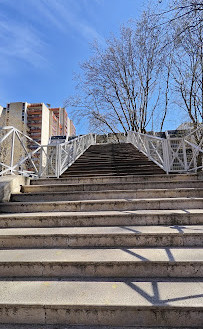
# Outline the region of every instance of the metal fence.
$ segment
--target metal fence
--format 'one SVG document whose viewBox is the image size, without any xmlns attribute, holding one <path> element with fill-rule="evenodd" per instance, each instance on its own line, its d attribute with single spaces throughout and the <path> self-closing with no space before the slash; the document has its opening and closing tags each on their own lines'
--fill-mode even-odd
<svg viewBox="0 0 203 329">
<path fill-rule="evenodd" d="M 177 172 L 197 172 L 197 170 L 203 169 L 203 125 L 200 125 L 198 128 L 187 135 L 181 138 L 169 138 L 165 139 L 158 137 L 137 132 L 128 131 L 127 142 L 132 143 L 137 149 L 143 153 L 151 160 L 168 173 Z"/>
<path fill-rule="evenodd" d="M 82 154 L 83 154 L 88 147 L 96 143 L 95 135 L 91 134 L 81 136 L 65 143 L 54 145 L 41 145 L 14 127 L 4 127 L 0 129 L 0 176 L 11 174 L 21 174 L 25 176 L 38 177 L 58 177 Z"/>
<path fill-rule="evenodd" d="M 14 127 L 4 127 L 0 129 L 0 176 L 10 174 L 21 174 L 27 176 L 38 177 L 59 177 L 70 166 L 92 145 L 96 144 L 96 135 L 91 134 L 80 136 L 70 141 L 64 143 L 53 145 L 41 145 Z M 196 172 L 203 169 L 203 124 L 195 130 L 182 138 L 162 138 L 136 132 L 128 131 L 127 139 L 122 141 L 131 143 L 166 172 Z"/>
</svg>

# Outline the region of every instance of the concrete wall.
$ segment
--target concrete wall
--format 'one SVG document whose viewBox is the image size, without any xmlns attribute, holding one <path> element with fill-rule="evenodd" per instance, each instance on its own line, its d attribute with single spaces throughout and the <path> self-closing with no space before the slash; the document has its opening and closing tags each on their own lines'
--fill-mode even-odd
<svg viewBox="0 0 203 329">
<path fill-rule="evenodd" d="M 8 202 L 12 193 L 19 193 L 21 189 L 21 185 L 29 185 L 30 183 L 30 178 L 18 175 L 13 175 L 15 176 L 8 176 L 0 177 L 0 202 Z"/>
<path fill-rule="evenodd" d="M 0 127 L 2 127 L 6 126 L 6 121 L 7 115 L 6 114 L 6 110 L 3 110 L 3 108 L 1 109 L 0 107 L 0 113 L 1 111 L 0 118 Z"/>
<path fill-rule="evenodd" d="M 7 104 L 7 108 L 6 110 L 2 110 L 2 113 L 0 119 L 0 126 L 12 126 L 24 133 L 27 134 L 28 130 L 26 123 L 26 118 L 27 102 L 23 103 L 24 102 L 13 102 L 15 103 L 11 103 Z M 22 115 L 23 112 L 21 111 L 24 111 L 24 121 Z M 1 109 L 0 107 L 0 111 L 1 113 Z M 24 103 L 24 108 L 23 106 Z"/>
<path fill-rule="evenodd" d="M 101 143 L 119 143 L 117 142 L 121 143 L 126 142 L 127 138 L 124 134 L 125 133 L 117 133 L 115 137 L 115 134 L 110 133 L 108 134 L 100 135 L 96 135 L 96 143 L 100 144 Z"/>
<path fill-rule="evenodd" d="M 21 102 L 16 102 L 14 103 L 10 103 L 9 106 L 9 113 L 7 113 L 8 119 L 7 118 L 9 127 L 10 126 L 13 126 L 23 132 L 27 134 L 26 128 L 24 125 L 24 120 L 23 122 L 22 117 L 23 103 Z"/>
</svg>

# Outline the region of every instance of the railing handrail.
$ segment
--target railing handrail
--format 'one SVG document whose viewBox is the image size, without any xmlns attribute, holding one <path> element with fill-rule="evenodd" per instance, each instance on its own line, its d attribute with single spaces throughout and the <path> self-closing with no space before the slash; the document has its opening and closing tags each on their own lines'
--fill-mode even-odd
<svg viewBox="0 0 203 329">
<path fill-rule="evenodd" d="M 160 137 L 148 134 L 146 134 L 139 132 L 134 131 L 130 130 L 132 131 L 128 131 L 128 135 L 130 133 L 137 133 L 142 136 L 146 136 L 154 139 L 161 140 L 163 139 Z"/>
<path fill-rule="evenodd" d="M 0 140 L 0 146 L 9 139 L 9 143 L 11 143 L 8 148 L 4 144 L 5 155 L 1 154 L 6 159 L 2 162 L 0 158 L 0 164 L 2 168 L 0 175 L 9 174 L 20 174 L 40 177 L 46 172 L 47 176 L 52 175 L 50 176 L 58 177 L 63 171 L 67 167 L 75 161 L 77 157 L 81 155 L 91 144 L 95 142 L 94 134 L 89 134 L 77 136 L 71 140 L 58 144 L 49 144 L 41 145 L 23 132 L 12 126 L 0 127 L 0 132 L 5 131 L 4 136 Z M 64 158 L 64 152 L 67 150 L 72 148 L 72 145 L 78 145 L 80 146 L 70 158 L 68 153 Z M 20 146 L 20 155 L 17 154 L 17 161 L 16 158 L 16 153 L 15 148 L 17 139 Z M 35 146 L 34 150 L 27 147 L 31 143 Z M 48 172 L 51 167 L 51 174 Z M 28 168 L 26 162 L 29 162 Z M 15 159 L 13 158 L 15 153 Z"/>
<path fill-rule="evenodd" d="M 91 135 L 95 135 L 91 133 L 89 134 L 88 134 L 77 136 L 73 139 L 71 139 L 71 140 L 56 144 L 44 144 L 40 145 L 41 147 L 54 146 L 61 145 L 65 145 L 70 144 L 76 140 L 77 140 L 83 137 Z"/>
<path fill-rule="evenodd" d="M 96 143 L 96 134 L 91 134 L 81 135 L 62 143 L 41 145 L 23 132 L 12 126 L 0 127 L 0 131 L 5 130 L 4 136 L 0 140 L 0 145 L 3 144 L 5 154 L 2 153 L 5 160 L 0 159 L 0 164 L 2 168 L 0 175 L 11 173 L 12 174 L 21 174 L 41 177 L 45 174 L 45 177 L 59 177 L 71 164 L 75 162 L 80 155 L 83 154 L 88 147 Z M 168 173 L 170 172 L 195 171 L 199 168 L 203 168 L 203 164 L 201 161 L 201 155 L 203 152 L 203 125 L 201 124 L 193 131 L 182 137 L 163 138 L 156 136 L 133 131 L 128 132 L 126 142 L 130 142 L 135 145 L 138 149 Z M 21 148 L 20 154 L 16 162 L 16 151 L 14 152 L 16 144 L 15 137 Z M 11 147 L 6 147 L 4 143 L 8 137 Z M 32 142 L 33 147 L 30 146 Z"/>
<path fill-rule="evenodd" d="M 8 130 L 10 129 L 11 131 L 14 130 L 25 137 L 30 140 L 36 144 L 41 147 L 42 145 L 37 142 L 27 135 L 13 126 L 6 126 L 4 127 L 0 127 L 0 130 Z M 0 140 L 0 144 L 2 141 L 3 140 Z"/>
<path fill-rule="evenodd" d="M 200 168 L 203 168 L 203 162 L 201 165 L 197 165 L 197 160 L 201 162 L 202 160 L 200 154 L 203 153 L 203 133 L 200 133 L 199 140 L 199 145 L 188 139 L 189 137 L 198 138 L 194 135 L 203 129 L 203 125 L 201 123 L 197 128 L 188 134 L 182 137 L 163 138 L 147 134 L 144 134 L 139 132 L 129 131 L 128 134 L 127 140 L 133 144 L 143 153 L 148 156 L 148 158 L 160 166 L 164 170 L 168 173 L 170 172 L 195 171 Z M 192 151 L 188 152 L 189 148 Z"/>
<path fill-rule="evenodd" d="M 180 137 L 170 137 L 170 140 L 178 140 L 185 139 L 185 138 L 190 136 L 200 129 L 203 128 L 203 124 L 199 124 L 199 126 L 194 130 L 193 130 L 188 134 L 184 136 Z M 140 135 L 149 137 L 155 139 L 161 140 L 165 140 L 165 138 L 160 137 L 145 133 L 142 133 L 138 131 L 138 132 L 130 130 L 129 129 L 128 134 L 131 133 L 138 133 Z"/>
</svg>

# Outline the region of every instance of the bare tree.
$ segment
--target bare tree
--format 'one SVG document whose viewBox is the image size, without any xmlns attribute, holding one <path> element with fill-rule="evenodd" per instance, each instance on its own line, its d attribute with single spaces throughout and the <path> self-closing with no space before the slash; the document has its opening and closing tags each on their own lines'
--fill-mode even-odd
<svg viewBox="0 0 203 329">
<path fill-rule="evenodd" d="M 67 105 L 72 106 L 78 118 L 87 117 L 96 130 L 110 131 L 114 133 L 121 131 L 126 132 L 129 130 L 145 132 L 153 118 L 161 97 L 160 76 L 164 66 L 163 53 L 161 51 L 160 28 L 156 27 L 152 21 L 149 12 L 144 12 L 141 19 L 134 28 L 133 25 L 121 28 L 120 37 L 112 36 L 107 42 L 105 50 L 95 44 L 93 48 L 95 54 L 81 66 L 83 75 L 78 81 L 78 94 L 67 101 Z M 166 108 L 161 119 L 162 125 L 166 117 Z"/>
<path fill-rule="evenodd" d="M 173 71 L 172 75 L 176 93 L 176 99 L 178 100 L 178 104 L 185 110 L 188 116 L 194 127 L 196 127 L 199 122 L 203 121 L 203 32 L 203 28 L 202 23 L 196 24 L 195 31 L 190 25 L 191 22 L 186 19 L 187 18 L 183 18 L 174 25 L 175 35 L 178 35 L 175 39 L 174 45 L 175 49 L 175 55 L 173 59 Z M 184 25 L 188 27 L 183 34 L 180 35 L 179 32 Z"/>
<path fill-rule="evenodd" d="M 160 25 L 166 25 L 166 27 L 170 24 L 176 22 L 174 23 L 178 23 L 179 21 L 183 22 L 183 18 L 187 23 L 184 25 L 182 25 L 178 35 L 179 36 L 185 32 L 186 30 L 191 29 L 195 30 L 197 28 L 202 24 L 203 20 L 203 1 L 201 0 L 159 0 L 159 3 L 163 3 L 164 4 L 168 7 L 157 14 L 155 14 L 155 15 L 161 16 L 163 20 Z"/>
</svg>

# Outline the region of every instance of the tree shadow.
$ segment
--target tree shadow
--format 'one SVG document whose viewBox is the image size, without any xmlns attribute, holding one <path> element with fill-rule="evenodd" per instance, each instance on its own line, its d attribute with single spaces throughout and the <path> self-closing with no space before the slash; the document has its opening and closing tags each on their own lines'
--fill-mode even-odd
<svg viewBox="0 0 203 329">
<path fill-rule="evenodd" d="M 176 225 L 174 225 L 172 226 L 169 227 L 176 230 L 180 233 L 183 234 L 185 233 L 183 229 L 187 229 L 186 228 L 185 226 Z"/>
<path fill-rule="evenodd" d="M 140 255 L 133 251 L 126 248 L 121 248 L 121 250 L 127 253 L 129 253 L 129 254 L 134 256 L 143 261 L 150 261 L 150 260 Z"/>
<path fill-rule="evenodd" d="M 137 234 L 141 233 L 141 232 L 132 228 L 125 226 L 120 226 L 121 229 L 124 229 L 130 231 L 134 233 L 139 233 Z"/>
<path fill-rule="evenodd" d="M 171 226 L 170 227 L 170 228 L 175 229 L 180 233 L 183 234 L 185 233 L 184 230 L 188 230 L 189 229 L 190 231 L 190 228 L 185 226 L 175 225 Z M 199 228 L 199 229 L 192 228 L 192 230 L 197 231 L 203 231 L 203 229 Z"/>
<path fill-rule="evenodd" d="M 143 261 L 146 261 L 150 262 L 151 260 L 145 257 L 140 255 L 134 251 L 130 250 L 127 248 L 121 248 L 121 250 L 133 256 L 134 256 Z M 167 254 L 168 258 L 169 261 L 174 262 L 176 261 L 174 257 L 170 248 L 166 247 L 162 247 L 157 249 L 164 250 L 165 250 L 166 254 Z M 137 249 L 138 251 L 140 250 L 138 249 Z M 154 250 L 156 250 L 155 248 Z"/>
<path fill-rule="evenodd" d="M 151 295 L 146 292 L 141 288 L 138 286 L 133 282 L 126 282 L 127 287 L 128 286 L 139 294 L 143 297 L 149 302 L 153 305 L 165 305 L 163 306 L 169 305 L 168 303 L 177 301 L 193 299 L 199 298 L 203 298 L 203 294 L 199 294 L 187 296 L 171 298 L 167 299 L 161 299 L 160 296 L 158 285 L 159 284 L 155 281 L 154 281 L 152 282 L 151 282 L 153 294 Z"/>
<path fill-rule="evenodd" d="M 174 262 L 175 262 L 175 259 L 170 249 L 171 248 L 166 247 L 162 248 L 165 250 L 168 257 L 169 261 Z"/>
</svg>

